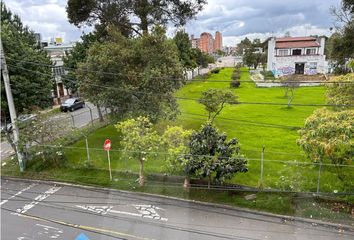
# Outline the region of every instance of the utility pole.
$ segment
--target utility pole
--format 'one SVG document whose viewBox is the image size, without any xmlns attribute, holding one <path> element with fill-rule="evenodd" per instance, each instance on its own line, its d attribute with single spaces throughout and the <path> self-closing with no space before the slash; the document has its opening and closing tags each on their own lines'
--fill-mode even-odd
<svg viewBox="0 0 354 240">
<path fill-rule="evenodd" d="M 4 81 L 4 85 L 9 109 L 11 122 L 13 131 L 13 138 L 14 144 L 16 149 L 15 150 L 17 154 L 20 171 L 23 172 L 25 168 L 23 159 L 23 155 L 20 152 L 18 148 L 19 137 L 19 133 L 18 128 L 16 122 L 17 118 L 11 89 L 9 76 L 5 58 L 5 54 L 4 52 L 1 38 L 0 37 L 1 65 L 1 70 Z"/>
</svg>

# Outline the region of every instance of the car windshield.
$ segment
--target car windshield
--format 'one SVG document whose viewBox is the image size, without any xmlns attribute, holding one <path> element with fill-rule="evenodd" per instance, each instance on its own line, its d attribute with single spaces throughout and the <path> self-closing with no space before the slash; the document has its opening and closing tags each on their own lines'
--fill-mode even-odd
<svg viewBox="0 0 354 240">
<path fill-rule="evenodd" d="M 74 103 L 76 99 L 69 99 L 65 101 L 65 104 L 73 104 Z"/>
</svg>

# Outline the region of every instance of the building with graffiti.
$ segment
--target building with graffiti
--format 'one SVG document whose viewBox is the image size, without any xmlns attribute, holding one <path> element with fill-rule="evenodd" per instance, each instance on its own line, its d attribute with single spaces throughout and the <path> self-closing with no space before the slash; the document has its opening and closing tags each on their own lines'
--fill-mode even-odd
<svg viewBox="0 0 354 240">
<path fill-rule="evenodd" d="M 324 74 L 328 72 L 328 64 L 324 53 L 325 45 L 325 38 L 305 37 L 295 37 L 277 38 L 273 37 L 268 40 L 267 70 L 272 71 L 275 76 L 278 77 L 286 75 L 297 74 L 313 75 L 318 74 Z"/>
</svg>

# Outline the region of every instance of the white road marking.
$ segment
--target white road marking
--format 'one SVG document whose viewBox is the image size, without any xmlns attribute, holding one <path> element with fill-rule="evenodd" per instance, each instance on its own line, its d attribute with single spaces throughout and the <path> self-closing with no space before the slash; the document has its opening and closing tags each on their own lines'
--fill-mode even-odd
<svg viewBox="0 0 354 240">
<path fill-rule="evenodd" d="M 162 210 L 162 209 L 153 205 L 132 205 L 141 213 L 142 217 L 154 219 L 155 220 L 168 221 L 168 219 L 167 218 L 163 218 L 157 213 L 155 209 L 159 209 Z"/>
<path fill-rule="evenodd" d="M 17 213 L 21 214 L 26 212 L 42 201 L 50 196 L 56 192 L 60 189 L 62 188 L 60 187 L 52 187 L 42 194 L 37 196 L 34 201 L 30 202 L 32 203 L 27 204 L 23 207 L 16 210 L 17 212 Z"/>
<path fill-rule="evenodd" d="M 76 207 L 86 210 L 90 211 L 95 213 L 104 215 L 107 214 L 110 209 L 114 207 L 110 206 L 95 206 L 89 205 L 91 206 L 85 205 L 76 205 Z"/>
<path fill-rule="evenodd" d="M 32 184 L 27 187 L 21 190 L 7 199 L 0 202 L 0 206 L 4 204 L 15 197 L 21 194 L 25 191 L 29 190 L 30 189 L 36 185 L 38 184 Z"/>
<path fill-rule="evenodd" d="M 139 213 L 126 212 L 124 211 L 113 210 L 113 206 L 102 206 L 82 205 L 76 205 L 76 207 L 89 211 L 99 214 L 106 215 L 104 214 L 111 213 L 120 214 L 138 217 L 153 219 L 153 220 L 168 221 L 168 219 L 162 217 L 157 213 L 155 209 L 159 209 L 162 210 L 162 208 L 157 207 L 153 205 L 131 205 L 133 206 L 137 209 Z"/>
<path fill-rule="evenodd" d="M 36 224 L 33 230 L 32 228 L 32 234 L 24 233 L 23 232 L 22 236 L 18 237 L 17 240 L 30 240 L 49 239 L 58 239 L 61 235 L 63 232 L 63 230 L 61 229 L 45 225 L 40 224 Z M 39 228 L 41 229 L 36 229 Z"/>
</svg>

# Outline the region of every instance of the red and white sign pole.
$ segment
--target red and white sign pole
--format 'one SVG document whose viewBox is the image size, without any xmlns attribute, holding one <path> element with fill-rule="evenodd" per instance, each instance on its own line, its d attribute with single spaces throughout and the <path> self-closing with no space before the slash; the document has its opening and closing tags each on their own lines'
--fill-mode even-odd
<svg viewBox="0 0 354 240">
<path fill-rule="evenodd" d="M 110 179 L 112 182 L 112 174 L 111 169 L 110 158 L 110 154 L 109 154 L 111 147 L 111 141 L 108 139 L 106 139 L 104 143 L 104 150 L 107 151 L 108 163 L 109 167 Z"/>
</svg>

